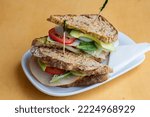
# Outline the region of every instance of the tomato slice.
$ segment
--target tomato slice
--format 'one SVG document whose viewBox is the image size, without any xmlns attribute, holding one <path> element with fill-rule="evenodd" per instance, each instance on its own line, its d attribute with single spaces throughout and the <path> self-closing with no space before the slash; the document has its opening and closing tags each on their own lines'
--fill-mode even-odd
<svg viewBox="0 0 150 117">
<path fill-rule="evenodd" d="M 52 67 L 46 67 L 45 72 L 47 72 L 49 74 L 53 75 L 58 74 L 56 75 L 62 74 L 66 71 L 58 68 Z"/>
<path fill-rule="evenodd" d="M 60 34 L 59 36 L 55 30 L 55 28 L 53 28 L 49 30 L 49 37 L 54 40 L 58 42 L 63 44 L 63 37 L 60 36 Z M 69 44 L 73 43 L 76 39 L 77 38 L 70 38 L 66 37 L 65 40 L 65 44 Z"/>
</svg>

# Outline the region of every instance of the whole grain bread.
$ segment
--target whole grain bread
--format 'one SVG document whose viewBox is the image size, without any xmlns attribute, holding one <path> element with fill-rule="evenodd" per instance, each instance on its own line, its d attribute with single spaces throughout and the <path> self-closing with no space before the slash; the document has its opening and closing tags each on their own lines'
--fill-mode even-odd
<svg viewBox="0 0 150 117">
<path fill-rule="evenodd" d="M 82 77 L 75 81 L 75 82 L 68 84 L 62 85 L 59 87 L 66 87 L 64 88 L 72 87 L 76 87 L 87 86 L 92 85 L 97 83 L 101 83 L 107 80 L 108 79 L 108 75 L 106 74 L 102 74 L 104 75 L 92 76 L 88 76 Z"/>
<path fill-rule="evenodd" d="M 117 40 L 118 36 L 118 32 L 115 27 L 102 16 L 100 14 L 99 16 L 96 14 L 90 14 L 76 15 L 68 14 L 66 15 L 50 15 L 50 16 L 47 20 L 59 25 L 64 25 L 64 21 L 66 20 L 66 27 L 70 29 L 74 29 L 82 31 L 83 33 L 90 34 L 90 35 L 95 37 L 99 39 L 99 40 L 104 42 L 107 43 L 115 42 Z"/>
<path fill-rule="evenodd" d="M 90 57 L 88 57 L 83 54 L 78 55 L 68 51 L 65 52 L 65 55 L 62 50 L 62 49 L 55 48 L 37 47 L 32 47 L 31 50 L 32 55 L 39 58 L 46 64 L 52 67 L 54 67 L 67 70 L 68 71 L 72 70 L 75 71 L 79 71 L 85 73 L 90 76 L 91 75 L 108 74 L 106 73 L 112 72 L 112 69 L 107 66 L 100 63 Z"/>
</svg>

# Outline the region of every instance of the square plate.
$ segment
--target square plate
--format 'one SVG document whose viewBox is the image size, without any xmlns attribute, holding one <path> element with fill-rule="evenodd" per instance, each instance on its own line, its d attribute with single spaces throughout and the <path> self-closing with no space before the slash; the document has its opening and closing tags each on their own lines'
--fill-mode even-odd
<svg viewBox="0 0 150 117">
<path fill-rule="evenodd" d="M 53 96 L 68 96 L 77 94 L 97 87 L 112 80 L 125 73 L 139 65 L 144 61 L 145 57 L 145 55 L 144 54 L 138 57 L 133 61 L 128 64 L 118 71 L 113 73 L 109 76 L 108 80 L 105 81 L 101 83 L 99 83 L 92 85 L 84 87 L 72 87 L 68 88 L 52 87 L 48 87 L 42 84 L 35 79 L 31 73 L 29 69 L 28 62 L 31 56 L 31 55 L 30 51 L 27 51 L 23 56 L 21 62 L 22 67 L 24 72 L 28 79 L 37 89 L 46 94 Z M 119 45 L 124 45 L 135 44 L 135 42 L 127 36 L 124 34 L 120 32 L 119 33 L 118 37 L 119 39 Z M 123 53 L 126 54 L 128 53 Z"/>
</svg>

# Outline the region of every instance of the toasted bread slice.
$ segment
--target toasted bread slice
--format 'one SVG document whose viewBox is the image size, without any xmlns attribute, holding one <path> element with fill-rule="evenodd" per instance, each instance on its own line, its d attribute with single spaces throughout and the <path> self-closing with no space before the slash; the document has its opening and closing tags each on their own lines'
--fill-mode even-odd
<svg viewBox="0 0 150 117">
<path fill-rule="evenodd" d="M 41 83 L 46 86 L 53 86 L 66 87 L 70 87 L 85 86 L 91 85 L 93 84 L 102 82 L 108 79 L 107 75 L 106 74 L 102 75 L 94 76 L 89 76 L 81 77 L 73 76 L 69 78 L 59 80 L 58 82 L 50 83 L 50 81 L 52 77 L 51 75 L 47 74 L 47 73 L 42 71 L 38 65 L 36 61 L 36 58 L 35 57 L 31 57 L 30 61 L 29 62 L 29 67 L 32 74 L 35 78 L 37 80 Z"/>
<path fill-rule="evenodd" d="M 83 33 L 90 34 L 90 35 L 95 37 L 99 39 L 99 40 L 104 42 L 107 43 L 115 42 L 116 41 L 118 36 L 118 32 L 115 27 L 102 16 L 100 14 L 99 16 L 96 14 L 90 14 L 76 15 L 68 14 L 66 15 L 50 15 L 50 18 L 49 16 L 48 21 L 50 21 L 59 25 L 64 25 L 64 21 L 66 20 L 66 27 L 70 29 L 74 29 L 82 31 Z"/>
</svg>

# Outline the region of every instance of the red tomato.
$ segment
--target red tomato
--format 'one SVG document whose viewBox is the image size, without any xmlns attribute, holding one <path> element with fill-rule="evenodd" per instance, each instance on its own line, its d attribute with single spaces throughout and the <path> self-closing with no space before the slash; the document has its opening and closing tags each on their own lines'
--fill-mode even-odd
<svg viewBox="0 0 150 117">
<path fill-rule="evenodd" d="M 58 68 L 52 67 L 46 67 L 45 72 L 47 72 L 49 74 L 53 75 L 58 74 L 56 75 L 62 74 L 66 71 L 63 70 Z"/>
<path fill-rule="evenodd" d="M 58 42 L 63 44 L 63 37 L 60 37 L 55 30 L 55 28 L 53 28 L 49 30 L 49 37 L 54 40 Z M 69 44 L 73 43 L 76 39 L 77 38 L 70 38 L 66 37 L 65 40 L 65 44 Z"/>
</svg>

